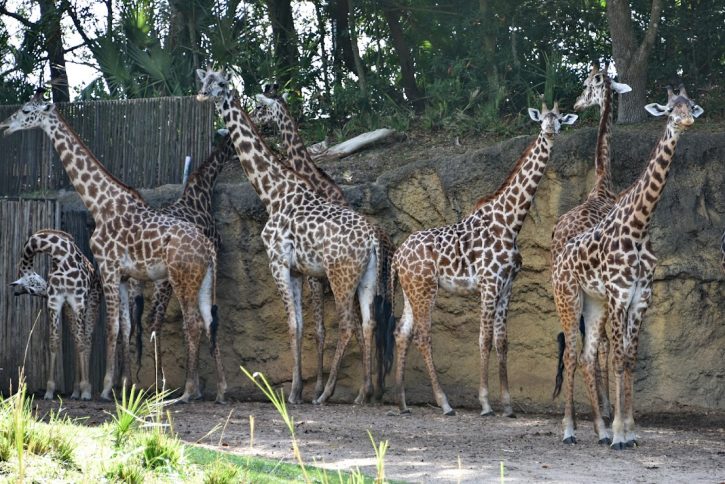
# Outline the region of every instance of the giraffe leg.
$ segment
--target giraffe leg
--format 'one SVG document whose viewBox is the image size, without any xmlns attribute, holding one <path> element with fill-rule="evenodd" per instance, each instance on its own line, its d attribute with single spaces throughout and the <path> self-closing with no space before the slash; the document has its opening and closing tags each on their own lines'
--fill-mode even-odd
<svg viewBox="0 0 725 484">
<path fill-rule="evenodd" d="M 507 315 L 512 286 L 515 273 L 512 273 L 502 288 L 497 302 L 494 323 L 494 343 L 497 353 L 499 368 L 499 377 L 503 410 L 503 416 L 513 418 L 515 417 L 512 407 L 507 374 L 507 353 L 508 349 L 507 328 Z"/>
<path fill-rule="evenodd" d="M 316 278 L 308 277 L 307 281 L 310 291 L 310 301 L 316 325 L 317 361 L 317 375 L 314 393 L 316 399 L 323 392 L 324 382 L 324 373 L 323 368 L 325 336 L 324 313 L 323 284 L 321 280 Z"/>
<path fill-rule="evenodd" d="M 480 413 L 481 416 L 491 416 L 495 415 L 490 405 L 488 386 L 489 361 L 492 345 L 494 333 L 495 300 L 483 291 L 481 293 L 481 318 L 479 338 L 480 360 L 480 374 L 479 399 L 482 409 Z"/>
<path fill-rule="evenodd" d="M 578 326 L 582 311 L 582 298 L 579 290 L 572 291 L 565 283 L 554 285 L 555 304 L 559 315 L 565 340 L 565 344 L 563 356 L 564 364 L 564 392 L 565 406 L 563 422 L 563 443 L 568 444 L 576 444 L 575 432 L 574 395 L 574 381 L 577 359 L 576 349 Z"/>
<path fill-rule="evenodd" d="M 88 363 L 90 348 L 87 344 L 86 329 L 85 325 L 86 317 L 86 301 L 80 300 L 76 300 L 72 305 L 71 317 L 73 317 L 72 330 L 74 337 L 76 360 L 76 379 L 78 383 L 73 392 L 74 398 L 80 398 L 84 400 L 91 400 Z"/>
<path fill-rule="evenodd" d="M 348 282 L 338 280 L 334 277 L 330 277 L 330 282 L 335 298 L 340 327 L 338 341 L 336 349 L 331 366 L 329 376 L 323 392 L 317 399 L 313 400 L 313 404 L 324 404 L 334 392 L 339 368 L 345 351 L 353 332 L 353 317 L 352 310 L 354 291 L 355 288 Z"/>
<path fill-rule="evenodd" d="M 106 301 L 107 326 L 106 343 L 106 372 L 104 378 L 104 386 L 100 396 L 102 400 L 110 401 L 117 355 L 116 352 L 117 341 L 119 330 L 119 277 L 115 274 L 110 274 L 109 271 L 102 268 L 101 273 L 103 277 L 103 290 Z"/>
<path fill-rule="evenodd" d="M 130 336 L 131 324 L 129 310 L 128 285 L 126 281 L 122 281 L 119 287 L 120 319 L 121 348 L 122 354 L 122 360 L 121 385 L 124 389 L 131 384 L 130 371 Z"/>
<path fill-rule="evenodd" d="M 609 361 L 610 343 L 606 328 L 607 316 L 606 310 L 602 317 L 603 321 L 598 324 L 600 331 L 599 341 L 597 353 L 598 359 L 598 363 L 596 367 L 597 373 L 597 386 L 602 417 L 607 421 L 611 420 L 611 404 L 609 400 Z"/>
<path fill-rule="evenodd" d="M 611 445 L 611 438 L 606 429 L 604 421 L 600 412 L 599 397 L 600 384 L 598 384 L 598 374 L 597 353 L 601 331 L 600 325 L 604 325 L 606 321 L 606 309 L 603 301 L 584 296 L 583 307 L 583 315 L 586 327 L 582 351 L 580 357 L 585 382 L 592 409 L 592 421 L 600 444 Z"/>
<path fill-rule="evenodd" d="M 412 308 L 408 299 L 404 293 L 404 309 L 400 320 L 395 330 L 396 350 L 396 384 L 400 414 L 407 414 L 412 413 L 406 404 L 404 380 L 405 366 L 408 348 L 412 338 L 414 325 Z"/>
<path fill-rule="evenodd" d="M 73 354 L 74 365 L 73 370 L 73 389 L 69 399 L 75 400 L 80 397 L 80 383 L 81 379 L 80 352 L 82 347 L 79 343 L 79 338 L 82 339 L 82 336 L 78 332 L 80 328 L 78 326 L 76 308 L 80 307 L 77 303 L 76 298 L 74 298 L 63 305 L 63 316 L 66 322 L 70 327 L 70 331 L 73 338 L 74 349 Z"/>
<path fill-rule="evenodd" d="M 614 417 L 612 425 L 613 438 L 611 448 L 618 450 L 626 449 L 626 441 L 624 427 L 625 381 L 625 362 L 624 339 L 624 332 L 626 328 L 626 309 L 615 301 L 611 300 L 609 304 L 609 316 L 612 328 L 612 334 L 614 345 L 614 352 L 612 360 L 615 372 L 615 386 Z"/>
<path fill-rule="evenodd" d="M 57 353 L 60 343 L 61 316 L 62 312 L 62 300 L 60 303 L 56 300 L 49 299 L 48 305 L 50 320 L 50 327 L 49 348 L 50 352 L 49 373 L 44 400 L 53 400 L 56 387 L 55 378 Z"/>
<path fill-rule="evenodd" d="M 175 287 L 174 291 L 179 299 L 184 321 L 184 329 L 187 351 L 187 373 L 184 392 L 179 399 L 179 403 L 189 403 L 190 400 L 199 398 L 200 392 L 197 379 L 199 347 L 201 331 L 200 316 L 195 298 L 196 294 L 192 294 L 187 287 L 179 288 Z"/>
<path fill-rule="evenodd" d="M 199 294 L 199 307 L 209 341 L 212 355 L 214 357 L 217 374 L 217 393 L 215 402 L 221 404 L 226 403 L 225 396 L 227 385 L 225 378 L 219 343 L 216 333 L 219 325 L 216 306 L 212 306 L 213 294 L 212 295 L 213 277 L 212 269 L 209 269 L 204 279 Z"/>
<path fill-rule="evenodd" d="M 173 291 L 171 284 L 168 280 L 164 280 L 155 282 L 152 304 L 152 310 L 149 316 L 150 321 L 149 326 L 149 331 L 154 339 L 154 348 L 151 349 L 151 356 L 154 360 L 154 364 L 157 382 L 164 382 L 164 376 L 162 360 L 161 331 L 165 318 L 166 313 Z"/>
<path fill-rule="evenodd" d="M 375 257 L 371 257 L 366 270 L 359 282 L 357 291 L 361 316 L 361 321 L 364 344 L 363 367 L 365 372 L 364 379 L 364 383 L 360 393 L 354 402 L 358 404 L 368 403 L 373 393 L 372 374 L 372 365 L 373 357 L 372 353 L 373 345 L 373 335 L 376 323 L 372 317 L 373 303 L 376 292 L 377 278 Z"/>
<path fill-rule="evenodd" d="M 431 327 L 431 313 L 433 302 L 432 301 L 424 307 L 417 310 L 414 307 L 413 312 L 415 327 L 413 335 L 413 340 L 416 346 L 421 353 L 425 363 L 431 381 L 431 385 L 437 404 L 442 410 L 444 415 L 449 416 L 455 415 L 455 412 L 449 404 L 446 396 L 438 380 L 434 363 L 432 358 L 430 329 Z"/>
</svg>

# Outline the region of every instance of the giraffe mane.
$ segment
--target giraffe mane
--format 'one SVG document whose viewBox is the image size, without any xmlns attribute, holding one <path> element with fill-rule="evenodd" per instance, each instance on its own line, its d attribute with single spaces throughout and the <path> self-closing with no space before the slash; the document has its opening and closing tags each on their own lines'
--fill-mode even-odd
<svg viewBox="0 0 725 484">
<path fill-rule="evenodd" d="M 538 135 L 529 145 L 512 168 L 506 178 L 495 192 L 479 199 L 475 206 L 474 211 L 479 209 L 499 196 L 509 186 L 530 153 L 533 149 L 538 139 Z"/>
<path fill-rule="evenodd" d="M 42 229 L 34 233 L 33 235 L 44 234 L 48 234 L 57 235 L 66 238 L 75 243 L 75 241 L 74 237 L 70 234 L 64 231 L 56 229 Z"/>
</svg>

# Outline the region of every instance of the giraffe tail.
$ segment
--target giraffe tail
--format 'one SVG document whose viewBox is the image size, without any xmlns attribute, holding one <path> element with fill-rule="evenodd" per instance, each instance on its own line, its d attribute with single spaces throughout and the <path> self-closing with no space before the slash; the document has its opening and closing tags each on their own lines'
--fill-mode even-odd
<svg viewBox="0 0 725 484">
<path fill-rule="evenodd" d="M 145 302 L 143 293 L 140 293 L 134 297 L 133 311 L 131 313 L 132 321 L 132 325 L 135 329 L 137 369 L 136 376 L 138 382 L 138 375 L 141 368 L 142 359 L 143 335 L 142 316 Z"/>
<path fill-rule="evenodd" d="M 395 273 L 392 267 L 392 258 L 394 251 L 392 242 L 387 235 L 379 228 L 377 236 L 378 241 L 377 248 L 377 272 L 378 276 L 377 287 L 377 293 L 374 300 L 374 311 L 376 323 L 376 338 L 378 397 L 382 397 L 384 391 L 385 377 L 390 371 L 392 367 L 395 347 L 394 334 L 396 324 L 393 309 L 395 282 Z"/>
<path fill-rule="evenodd" d="M 560 393 L 563 382 L 563 378 L 564 366 L 563 357 L 565 349 L 565 336 L 563 332 L 561 332 L 557 335 L 558 345 L 558 357 L 557 372 L 555 382 L 555 388 L 551 399 L 556 399 Z"/>
<path fill-rule="evenodd" d="M 210 325 L 210 344 L 209 346 L 211 355 L 213 358 L 217 347 L 217 336 L 219 323 L 218 314 L 218 307 L 216 304 L 216 290 L 217 268 L 217 257 L 216 250 L 213 248 L 213 256 L 209 268 L 211 275 L 211 315 L 212 317 Z"/>
</svg>

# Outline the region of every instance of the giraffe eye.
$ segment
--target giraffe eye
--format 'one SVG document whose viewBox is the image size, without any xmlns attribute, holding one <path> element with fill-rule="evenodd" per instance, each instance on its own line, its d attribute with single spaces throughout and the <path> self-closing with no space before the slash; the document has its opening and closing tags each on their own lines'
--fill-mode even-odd
<svg viewBox="0 0 725 484">
<path fill-rule="evenodd" d="M 24 114 L 28 114 L 32 111 L 31 110 L 27 108 L 23 108 L 22 111 Z"/>
<path fill-rule="evenodd" d="M 224 87 L 226 83 L 221 81 L 219 83 L 218 81 L 218 86 L 220 87 Z"/>
</svg>

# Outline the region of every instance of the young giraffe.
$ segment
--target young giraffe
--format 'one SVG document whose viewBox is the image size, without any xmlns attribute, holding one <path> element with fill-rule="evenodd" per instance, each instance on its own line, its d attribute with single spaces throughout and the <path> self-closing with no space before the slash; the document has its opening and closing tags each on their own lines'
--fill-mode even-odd
<svg viewBox="0 0 725 484">
<path fill-rule="evenodd" d="M 270 215 L 261 235 L 267 251 L 271 270 L 287 312 L 294 366 L 289 401 L 295 403 L 301 402 L 302 380 L 300 361 L 302 333 L 301 286 L 303 276 L 328 279 L 335 298 L 340 324 L 339 338 L 329 377 L 322 394 L 312 402 L 320 404 L 326 402 L 333 393 L 342 357 L 354 329 L 352 306 L 356 292 L 362 314 L 364 383 L 355 401 L 361 403 L 366 402 L 372 393 L 371 354 L 373 331 L 392 332 L 391 304 L 387 299 L 387 271 L 381 270 L 380 265 L 385 263 L 380 240 L 374 228 L 361 215 L 338 205 L 332 204 L 308 188 L 307 182 L 278 161 L 261 138 L 230 86 L 226 75 L 220 72 L 197 70 L 202 85 L 198 96 L 199 100 L 212 98 L 230 133 L 243 169 Z M 378 338 L 378 350 L 388 363 L 392 358 L 392 348 L 384 347 L 389 338 Z M 381 304 L 374 305 L 375 296 L 381 297 Z"/>
<path fill-rule="evenodd" d="M 255 96 L 258 104 L 250 117 L 254 124 L 262 129 L 272 127 L 278 130 L 288 158 L 280 160 L 294 172 L 300 175 L 307 181 L 310 188 L 329 202 L 350 209 L 350 205 L 345 197 L 342 190 L 329 175 L 314 163 L 300 135 L 296 122 L 289 112 L 286 102 L 286 95 L 280 96 L 277 91 L 278 85 L 266 84 L 263 94 Z M 325 334 L 322 293 L 323 288 L 322 281 L 309 276 L 307 280 L 311 290 L 312 307 L 316 322 L 317 350 L 317 373 L 316 396 L 321 393 L 323 386 L 323 362 Z M 395 248 L 388 234 L 380 226 L 373 224 L 381 244 L 386 262 L 379 266 L 383 269 L 390 267 Z M 377 397 L 381 397 L 384 389 L 384 376 L 389 370 L 382 360 L 378 360 L 378 377 Z M 394 287 L 389 285 L 388 300 L 393 301 Z M 377 337 L 384 337 L 383 332 L 377 332 Z M 358 331 L 358 339 L 362 346 L 361 337 Z M 392 341 L 387 343 L 392 347 Z M 378 354 L 379 359 L 384 355 Z"/>
<path fill-rule="evenodd" d="M 54 380 L 57 353 L 60 343 L 61 316 L 65 308 L 75 345 L 76 361 L 76 379 L 71 399 L 91 400 L 92 390 L 89 380 L 90 371 L 89 366 L 92 336 L 96 321 L 102 293 L 101 281 L 93 266 L 78 247 L 71 235 L 61 231 L 45 229 L 32 234 L 24 244 L 18 271 L 20 278 L 9 285 L 15 287 L 14 296 L 25 294 L 46 297 L 50 320 L 50 330 L 49 347 L 50 355 L 49 374 L 44 399 L 53 400 L 56 385 Z M 52 263 L 47 282 L 39 275 L 33 271 L 33 260 L 36 254 L 46 253 L 51 256 Z"/>
<path fill-rule="evenodd" d="M 190 176 L 179 199 L 170 205 L 157 210 L 158 212 L 195 225 L 208 238 L 213 241 L 217 255 L 221 248 L 221 238 L 216 228 L 212 208 L 213 192 L 217 177 L 225 165 L 231 160 L 237 159 L 234 148 L 228 135 L 225 135 L 208 157 Z M 160 346 L 160 331 L 172 293 L 172 287 L 168 280 L 155 281 L 151 312 L 149 316 L 149 330 L 155 334 L 156 344 Z M 136 328 L 137 365 L 140 370 L 142 352 L 142 335 L 141 314 L 143 310 L 143 284 L 132 278 L 130 286 L 131 317 Z M 159 350 L 157 369 L 162 370 L 161 354 Z"/>
<path fill-rule="evenodd" d="M 404 295 L 404 310 L 396 331 L 396 379 L 399 395 L 399 406 L 401 413 L 410 413 L 405 401 L 404 374 L 407 350 L 412 338 L 425 360 L 436 401 L 446 415 L 455 415 L 439 383 L 431 353 L 431 314 L 439 288 L 458 294 L 479 293 L 481 298 L 481 321 L 479 342 L 481 355 L 481 368 L 479 398 L 482 407 L 481 416 L 493 415 L 488 396 L 488 363 L 493 338 L 498 356 L 500 381 L 504 416 L 514 417 L 508 386 L 506 359 L 507 353 L 506 318 L 513 281 L 521 266 L 521 257 L 516 244 L 516 238 L 522 226 L 549 158 L 554 138 L 562 124 L 573 124 L 578 117 L 573 114 L 561 115 L 556 104 L 551 112 L 544 104 L 542 112 L 529 108 L 529 114 L 533 120 L 541 123 L 541 132 L 524 152 L 504 182 L 494 194 L 479 201 L 471 214 L 457 224 L 420 231 L 413 234 L 397 249 L 393 261 L 393 277 L 397 272 Z"/>
<path fill-rule="evenodd" d="M 152 280 L 169 279 L 182 310 L 187 348 L 187 376 L 185 390 L 180 400 L 184 402 L 199 395 L 197 370 L 199 337 L 203 326 L 211 342 L 217 365 L 217 401 L 223 401 L 226 387 L 219 349 L 215 338 L 218 320 L 213 309 L 216 277 L 216 256 L 213 243 L 193 225 L 160 213 L 150 208 L 139 194 L 116 178 L 98 161 L 60 114 L 54 104 L 44 103 L 40 89 L 33 98 L 0 125 L 6 135 L 21 130 L 39 127 L 48 135 L 58 153 L 70 180 L 95 222 L 95 229 L 90 240 L 91 250 L 99 267 L 106 301 L 108 334 L 107 338 L 106 373 L 101 398 L 110 400 L 115 361 L 115 352 L 118 333 L 121 328 L 124 347 L 124 361 L 127 369 L 130 365 L 128 347 L 130 324 L 128 312 L 127 279 Z"/>
<path fill-rule="evenodd" d="M 564 353 L 565 391 L 564 443 L 576 443 L 573 416 L 573 385 L 576 360 L 576 339 L 578 322 L 583 312 L 587 328 L 580 358 L 592 407 L 594 428 L 601 444 L 610 442 L 599 408 L 595 377 L 595 362 L 601 328 L 591 324 L 602 325 L 608 319 L 611 325 L 614 348 L 613 363 L 615 370 L 615 392 L 612 448 L 619 449 L 636 445 L 636 437 L 634 431 L 632 383 L 642 318 L 651 300 L 652 282 L 656 261 L 649 238 L 649 224 L 664 187 L 679 137 L 703 111 L 688 98 L 685 89 L 681 88 L 678 96 L 668 89 L 668 104 L 664 106 L 654 103 L 646 106 L 647 111 L 656 116 L 667 114 L 668 120 L 665 132 L 653 152 L 645 170 L 636 182 L 619 196 L 613 208 L 599 223 L 569 240 L 554 261 L 552 279 L 554 286 L 555 301 L 566 340 Z"/>
<path fill-rule="evenodd" d="M 599 72 L 598 67 L 593 65 L 590 73 L 584 83 L 584 90 L 577 99 L 574 105 L 575 111 L 582 111 L 588 107 L 598 105 L 600 109 L 600 120 L 597 135 L 597 141 L 594 161 L 596 177 L 595 185 L 584 202 L 568 211 L 558 219 L 553 231 L 551 251 L 552 275 L 554 262 L 568 240 L 591 227 L 604 218 L 614 205 L 616 195 L 612 189 L 610 143 L 613 120 L 613 92 L 622 94 L 632 91 L 628 85 L 615 82 L 608 75 L 606 67 L 603 72 Z M 605 326 L 601 325 L 598 353 L 598 359 L 596 363 L 597 387 L 604 418 L 610 418 L 608 367 L 609 342 Z M 558 378 L 554 398 L 558 395 L 562 382 Z M 564 337 L 560 336 L 559 340 L 563 343 Z M 565 351 L 562 346 L 559 351 Z"/>
</svg>

